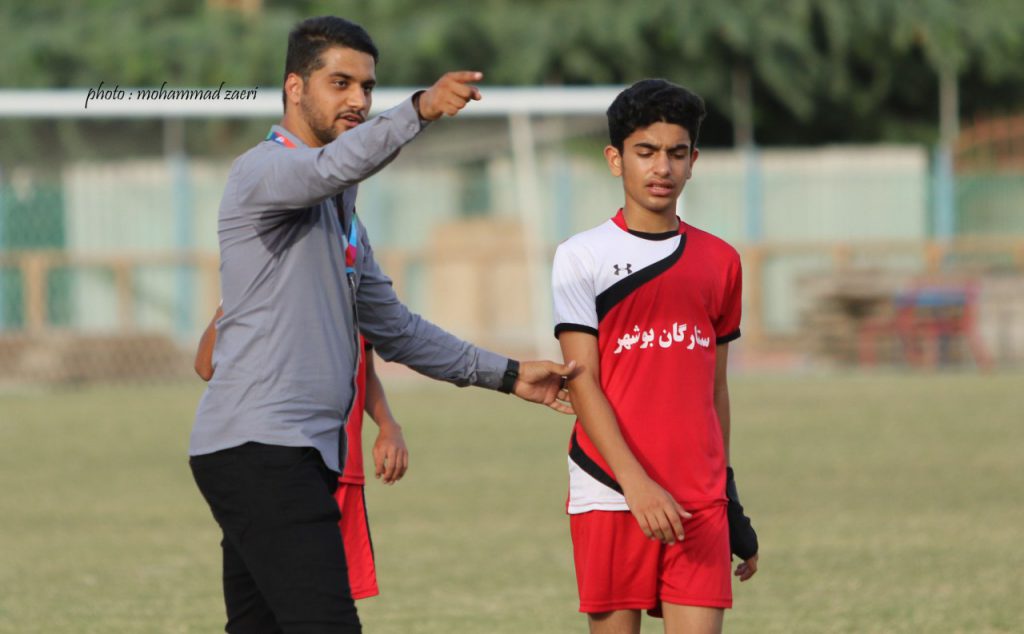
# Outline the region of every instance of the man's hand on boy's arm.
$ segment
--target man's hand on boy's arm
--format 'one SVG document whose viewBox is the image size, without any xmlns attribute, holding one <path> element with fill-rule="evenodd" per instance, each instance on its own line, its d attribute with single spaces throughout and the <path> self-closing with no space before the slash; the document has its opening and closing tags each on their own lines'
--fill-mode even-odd
<svg viewBox="0 0 1024 634">
<path fill-rule="evenodd" d="M 515 382 L 512 391 L 517 397 L 532 402 L 545 405 L 559 412 L 572 415 L 576 413 L 571 402 L 567 398 L 567 393 L 563 388 L 563 377 L 570 379 L 578 374 L 578 363 L 574 360 L 562 365 L 551 361 L 542 360 L 520 362 L 518 377 Z"/>
<path fill-rule="evenodd" d="M 589 437 L 610 467 L 622 488 L 627 505 L 645 534 L 666 544 L 684 540 L 683 520 L 691 517 L 668 492 L 649 477 L 630 450 L 623 437 L 614 413 L 600 385 L 597 339 L 589 333 L 566 331 L 558 336 L 564 357 L 578 360 L 578 371 L 568 382 L 573 405 L 579 414 L 581 424 Z"/>
<path fill-rule="evenodd" d="M 214 371 L 212 361 L 213 351 L 216 340 L 216 321 L 223 316 L 223 308 L 219 306 L 213 317 L 201 337 L 197 349 L 194 364 L 194 368 L 196 372 L 204 381 L 208 381 L 212 378 Z"/>
</svg>

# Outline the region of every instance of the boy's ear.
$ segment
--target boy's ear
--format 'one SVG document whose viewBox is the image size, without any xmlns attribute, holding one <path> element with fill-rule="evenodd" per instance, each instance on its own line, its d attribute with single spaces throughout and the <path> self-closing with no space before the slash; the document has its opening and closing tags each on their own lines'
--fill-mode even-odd
<svg viewBox="0 0 1024 634">
<path fill-rule="evenodd" d="M 614 177 L 622 177 L 622 157 L 620 151 L 613 146 L 609 145 L 604 150 L 604 154 L 611 172 Z"/>
</svg>

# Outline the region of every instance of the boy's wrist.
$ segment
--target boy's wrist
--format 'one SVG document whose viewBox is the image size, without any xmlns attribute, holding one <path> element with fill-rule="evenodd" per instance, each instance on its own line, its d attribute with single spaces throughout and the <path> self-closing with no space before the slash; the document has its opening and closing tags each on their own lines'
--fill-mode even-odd
<svg viewBox="0 0 1024 634">
<path fill-rule="evenodd" d="M 648 475 L 638 463 L 635 466 L 616 472 L 617 480 L 624 490 L 633 488 L 635 486 L 640 484 L 649 479 Z"/>
</svg>

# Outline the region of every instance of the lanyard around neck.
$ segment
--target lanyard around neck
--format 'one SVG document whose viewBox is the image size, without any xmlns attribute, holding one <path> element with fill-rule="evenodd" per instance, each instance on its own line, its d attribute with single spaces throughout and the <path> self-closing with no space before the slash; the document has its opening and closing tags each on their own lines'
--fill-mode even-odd
<svg viewBox="0 0 1024 634">
<path fill-rule="evenodd" d="M 271 130 L 268 134 L 265 140 L 269 140 L 279 144 L 287 148 L 295 148 L 296 146 L 293 141 L 278 132 Z"/>
<path fill-rule="evenodd" d="M 357 260 L 358 250 L 358 222 L 355 212 L 353 212 L 347 244 L 345 251 L 346 263 L 346 272 L 349 274 L 355 274 L 355 265 Z"/>
<path fill-rule="evenodd" d="M 355 213 L 353 212 L 347 243 L 345 247 L 346 273 L 351 275 L 355 273 L 355 265 L 357 260 L 358 250 L 358 224 Z M 265 139 L 279 144 L 287 148 L 297 148 L 296 144 L 290 139 L 278 132 L 272 129 Z M 341 208 L 339 195 L 335 200 L 340 212 Z"/>
</svg>

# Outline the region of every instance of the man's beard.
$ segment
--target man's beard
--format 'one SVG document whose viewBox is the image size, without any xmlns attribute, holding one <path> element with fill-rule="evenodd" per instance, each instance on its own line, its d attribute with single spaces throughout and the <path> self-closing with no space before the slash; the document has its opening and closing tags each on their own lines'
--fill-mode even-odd
<svg viewBox="0 0 1024 634">
<path fill-rule="evenodd" d="M 310 100 L 304 97 L 300 101 L 300 106 L 303 114 L 303 118 L 315 137 L 324 145 L 328 144 L 335 140 L 340 133 L 333 128 L 333 117 L 326 127 L 319 124 L 319 122 L 322 118 L 318 112 L 313 107 Z"/>
</svg>

